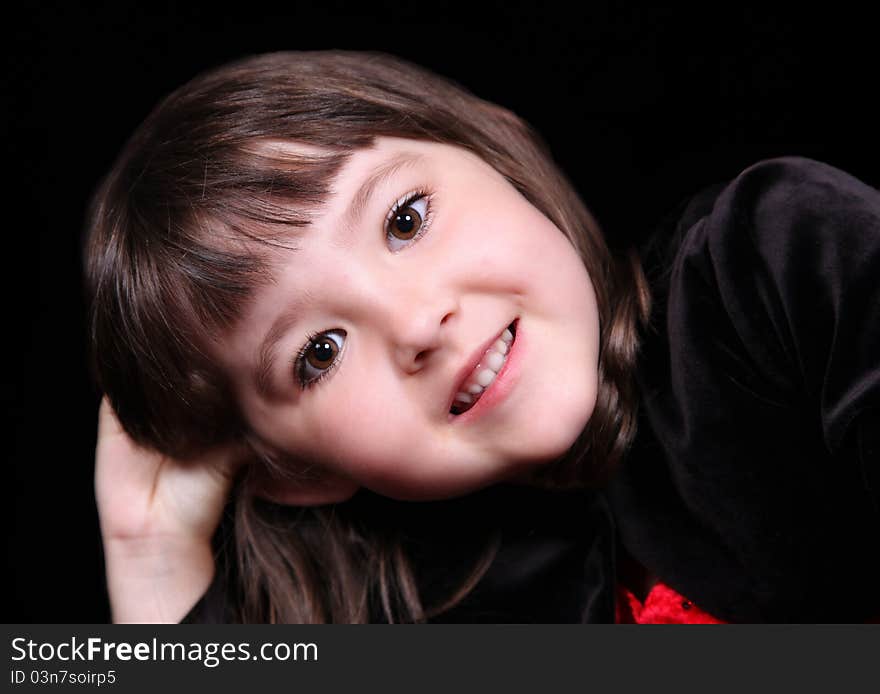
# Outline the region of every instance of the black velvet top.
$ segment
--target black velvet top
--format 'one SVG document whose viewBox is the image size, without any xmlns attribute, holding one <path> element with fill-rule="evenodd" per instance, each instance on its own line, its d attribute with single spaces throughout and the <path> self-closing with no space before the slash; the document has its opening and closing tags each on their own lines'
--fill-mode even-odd
<svg viewBox="0 0 880 694">
<path fill-rule="evenodd" d="M 880 192 L 828 165 L 800 158 L 780 158 L 753 165 L 725 187 L 708 190 L 693 200 L 672 236 L 654 240 L 644 259 L 652 273 L 657 305 L 638 375 L 642 397 L 641 426 L 636 446 L 611 486 L 609 495 L 623 546 L 662 581 L 722 620 L 753 622 L 864 621 L 880 613 Z"/>
<path fill-rule="evenodd" d="M 473 594 L 439 621 L 550 622 L 613 622 L 619 553 L 630 555 L 658 579 L 721 620 L 745 622 L 860 622 L 880 615 L 880 193 L 838 169 L 802 158 L 781 158 L 755 164 L 728 184 L 708 188 L 689 202 L 677 223 L 658 230 L 641 253 L 656 299 L 651 329 L 645 332 L 638 377 L 642 398 L 638 435 L 633 448 L 606 493 L 559 494 L 504 486 L 436 506 L 427 517 L 449 517 L 476 528 L 489 519 L 505 529 L 497 558 Z M 445 541 L 442 522 L 413 528 L 414 549 L 426 595 L 449 582 L 450 567 L 462 564 L 463 547 Z M 223 621 L 226 597 L 219 579 L 184 621 Z"/>
<path fill-rule="evenodd" d="M 615 614 L 615 533 L 607 501 L 597 492 L 554 493 L 522 486 L 498 485 L 461 498 L 434 502 L 393 502 L 363 490 L 347 503 L 347 513 L 368 514 L 373 526 L 392 532 L 402 530 L 403 546 L 414 567 L 422 604 L 427 608 L 444 603 L 464 581 L 499 528 L 498 549 L 487 571 L 472 591 L 454 607 L 428 621 L 442 623 L 549 623 L 612 622 Z M 187 623 L 226 623 L 234 620 L 226 583 L 234 570 L 227 554 L 220 554 L 215 580 L 182 622 Z M 297 510 L 277 507 L 276 523 L 295 520 Z M 378 603 L 371 606 L 371 622 L 383 622 L 387 619 Z M 232 527 L 224 524 L 219 535 L 228 537 Z M 230 544 L 222 538 L 217 545 Z"/>
</svg>

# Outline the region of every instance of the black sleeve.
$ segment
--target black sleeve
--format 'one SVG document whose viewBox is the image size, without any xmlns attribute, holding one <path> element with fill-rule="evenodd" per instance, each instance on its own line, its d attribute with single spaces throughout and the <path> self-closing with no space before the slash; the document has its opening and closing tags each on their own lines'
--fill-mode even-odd
<svg viewBox="0 0 880 694">
<path fill-rule="evenodd" d="M 822 441 L 830 454 L 841 452 L 849 435 L 867 433 L 880 405 L 880 193 L 843 172 L 818 162 L 793 157 L 764 162 L 746 171 L 721 198 L 706 223 L 707 247 L 712 262 L 708 268 L 716 273 L 721 303 L 755 368 L 771 380 L 776 394 L 800 392 L 821 423 Z M 878 464 L 878 458 L 871 459 L 860 435 L 857 455 L 866 473 Z"/>
<path fill-rule="evenodd" d="M 230 623 L 230 617 L 227 613 L 228 609 L 225 583 L 218 571 L 206 592 L 182 619 L 180 624 L 219 624 Z"/>
<path fill-rule="evenodd" d="M 623 469 L 613 489 L 623 539 L 631 552 L 664 580 L 719 617 L 735 621 L 857 621 L 880 613 L 880 526 L 878 522 L 880 397 L 880 193 L 837 168 L 807 159 L 788 157 L 762 162 L 746 170 L 720 193 L 709 211 L 685 233 L 663 288 L 655 334 L 647 338 L 639 377 L 643 395 L 642 427 L 648 430 L 643 443 Z"/>
<path fill-rule="evenodd" d="M 214 576 L 207 590 L 183 618 L 180 624 L 226 624 L 238 621 L 233 617 L 236 612 L 230 600 L 231 586 L 236 584 L 235 562 L 232 556 L 234 544 L 234 512 L 230 501 L 222 516 L 220 524 L 212 539 L 212 545 L 215 563 L 215 571 Z"/>
</svg>

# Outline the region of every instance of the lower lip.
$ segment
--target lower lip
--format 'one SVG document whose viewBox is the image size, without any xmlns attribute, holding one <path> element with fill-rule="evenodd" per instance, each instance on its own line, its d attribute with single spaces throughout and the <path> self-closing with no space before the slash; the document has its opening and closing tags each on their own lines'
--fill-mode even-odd
<svg viewBox="0 0 880 694">
<path fill-rule="evenodd" d="M 504 401 L 515 386 L 519 379 L 523 351 L 523 335 L 519 320 L 517 320 L 515 335 L 502 368 L 493 381 L 471 408 L 459 415 L 449 415 L 449 421 L 464 424 L 480 417 Z"/>
</svg>

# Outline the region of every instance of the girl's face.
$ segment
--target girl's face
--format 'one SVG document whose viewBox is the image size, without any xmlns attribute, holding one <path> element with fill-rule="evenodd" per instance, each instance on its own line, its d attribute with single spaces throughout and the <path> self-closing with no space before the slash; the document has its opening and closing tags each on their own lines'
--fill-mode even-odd
<svg viewBox="0 0 880 694">
<path fill-rule="evenodd" d="M 531 468 L 564 455 L 586 425 L 596 402 L 600 321 L 589 274 L 566 236 L 496 171 L 472 153 L 454 146 L 382 137 L 373 148 L 357 151 L 341 170 L 329 199 L 298 239 L 297 250 L 279 250 L 274 281 L 256 294 L 254 304 L 218 355 L 231 372 L 247 422 L 262 440 L 338 480 L 351 491 L 360 486 L 399 499 L 435 499 L 463 494 L 499 481 L 522 478 Z"/>
</svg>

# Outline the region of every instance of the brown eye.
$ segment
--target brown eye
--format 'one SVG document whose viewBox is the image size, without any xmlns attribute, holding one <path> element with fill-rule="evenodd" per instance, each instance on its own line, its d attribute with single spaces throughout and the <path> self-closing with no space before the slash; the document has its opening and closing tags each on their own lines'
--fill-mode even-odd
<svg viewBox="0 0 880 694">
<path fill-rule="evenodd" d="M 411 205 L 397 212 L 391 221 L 388 231 L 400 240 L 411 240 L 418 232 L 422 224 L 422 216 Z"/>
<path fill-rule="evenodd" d="M 303 349 L 298 360 L 297 372 L 301 384 L 306 387 L 316 382 L 325 375 L 335 366 L 345 340 L 346 334 L 344 330 L 332 330 L 321 333 L 310 339 Z"/>
<path fill-rule="evenodd" d="M 430 223 L 429 200 L 428 193 L 417 193 L 410 196 L 391 211 L 387 219 L 386 230 L 386 240 L 391 250 L 396 251 L 400 250 L 410 242 L 420 237 L 427 229 Z"/>
<path fill-rule="evenodd" d="M 330 365 L 338 353 L 339 349 L 335 342 L 327 338 L 321 338 L 311 343 L 310 348 L 306 356 L 308 363 L 313 367 L 319 369 L 323 369 Z"/>
</svg>

